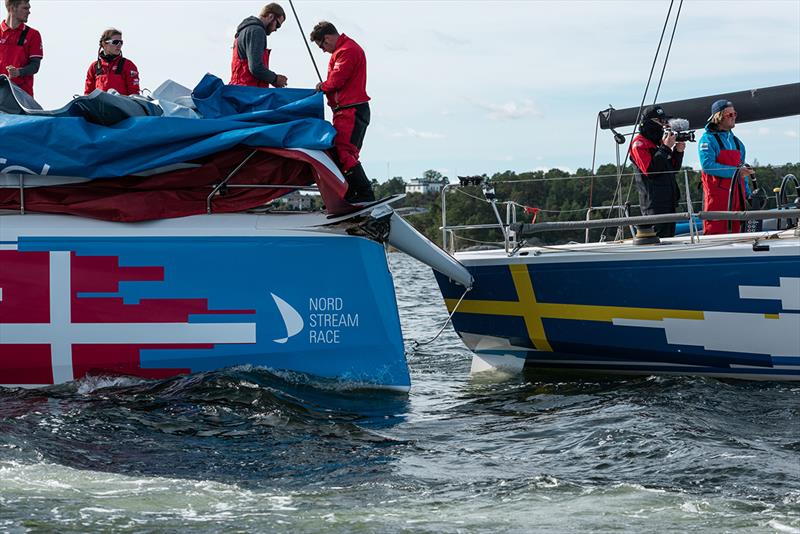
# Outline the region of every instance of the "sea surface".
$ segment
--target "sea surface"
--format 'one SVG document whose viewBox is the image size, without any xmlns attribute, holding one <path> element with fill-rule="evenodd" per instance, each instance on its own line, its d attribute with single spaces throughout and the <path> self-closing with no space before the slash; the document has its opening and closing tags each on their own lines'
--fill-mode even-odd
<svg viewBox="0 0 800 534">
<path fill-rule="evenodd" d="M 405 255 L 391 254 L 389 264 L 394 274 L 413 385 L 409 395 L 318 389 L 262 369 L 240 368 L 155 382 L 97 377 L 43 390 L 0 390 L 0 532 L 588 532 L 800 532 L 800 384 L 739 382 L 683 377 L 645 377 L 617 379 L 547 377 L 535 374 L 470 378 L 471 355 L 449 327 L 431 344 L 416 345 L 432 338 L 447 316 L 430 270 Z"/>
</svg>

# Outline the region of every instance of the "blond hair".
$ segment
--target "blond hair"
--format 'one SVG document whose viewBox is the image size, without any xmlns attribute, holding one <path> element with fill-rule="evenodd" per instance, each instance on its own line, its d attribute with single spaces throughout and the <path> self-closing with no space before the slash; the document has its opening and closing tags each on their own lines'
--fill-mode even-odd
<svg viewBox="0 0 800 534">
<path fill-rule="evenodd" d="M 715 124 L 720 124 L 722 121 L 724 117 L 724 110 L 721 110 L 721 111 L 714 113 L 711 118 L 709 122 Z"/>
</svg>

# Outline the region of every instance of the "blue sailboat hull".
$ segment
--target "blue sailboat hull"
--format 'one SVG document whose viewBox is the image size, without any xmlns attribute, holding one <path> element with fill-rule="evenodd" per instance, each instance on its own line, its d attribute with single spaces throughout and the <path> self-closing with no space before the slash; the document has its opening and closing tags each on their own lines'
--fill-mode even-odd
<svg viewBox="0 0 800 534">
<path fill-rule="evenodd" d="M 457 254 L 475 278 L 475 285 L 454 314 L 453 327 L 477 356 L 489 359 L 517 359 L 529 367 L 625 374 L 677 373 L 757 379 L 800 380 L 800 241 L 787 234 L 786 238 L 770 242 L 769 250 L 754 251 L 751 242 L 711 240 L 704 246 L 687 246 L 676 239 L 672 245 L 639 249 L 628 245 L 575 246 L 558 252 L 546 251 L 511 258 L 496 252 Z M 438 273 L 436 277 L 450 311 L 463 291 Z"/>
<path fill-rule="evenodd" d="M 245 215 L 202 216 L 129 225 L 58 216 L 5 216 L 0 234 L 0 385 L 37 386 L 73 380 L 88 374 L 123 374 L 155 378 L 240 365 L 263 366 L 274 371 L 294 373 L 362 386 L 406 390 L 410 385 L 392 279 L 382 244 L 358 237 L 319 232 L 312 228 L 289 230 L 259 227 L 267 216 Z"/>
</svg>

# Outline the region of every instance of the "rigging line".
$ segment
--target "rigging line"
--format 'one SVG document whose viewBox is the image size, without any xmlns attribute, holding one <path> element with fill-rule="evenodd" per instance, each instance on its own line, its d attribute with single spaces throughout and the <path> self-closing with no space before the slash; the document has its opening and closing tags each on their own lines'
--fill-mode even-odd
<svg viewBox="0 0 800 534">
<path fill-rule="evenodd" d="M 670 3 L 667 15 L 665 19 L 660 38 L 650 71 L 645 89 L 637 114 L 635 124 L 639 124 L 642 112 L 654 71 L 663 41 L 664 36 L 668 25 L 669 19 L 674 2 L 674 0 L 670 0 Z M 628 145 L 621 169 L 624 169 L 627 164 L 631 146 L 635 135 L 632 135 Z M 620 183 L 617 190 L 615 192 L 612 203 L 616 202 L 617 198 L 617 193 L 619 193 L 621 200 L 621 187 L 619 187 Z M 629 197 L 631 189 L 629 186 L 628 193 L 628 197 Z"/>
<path fill-rule="evenodd" d="M 659 42 L 654 58 L 647 84 L 637 113 L 636 124 L 639 124 L 643 107 L 652 77 L 653 71 L 655 67 L 668 23 L 671 12 L 674 2 L 674 0 L 670 0 L 670 3 L 663 27 Z M 636 135 L 632 135 L 623 162 L 623 170 L 627 164 L 630 153 L 630 148 Z M 625 197 L 625 202 L 629 202 L 634 180 L 634 177 L 631 177 Z M 668 57 L 665 58 L 664 64 L 659 82 L 659 90 L 663 79 L 663 75 Z M 670 40 L 670 49 L 672 42 L 672 37 L 674 37 L 675 30 L 677 26 L 677 15 L 673 29 L 672 36 Z M 679 6 L 678 16 L 682 4 L 682 0 Z M 619 191 L 621 201 L 621 188 Z M 616 199 L 616 191 L 615 193 L 615 201 Z"/>
<path fill-rule="evenodd" d="M 663 78 L 669 57 L 674 38 L 675 33 L 677 28 L 678 22 L 682 8 L 683 0 L 680 0 L 679 6 L 676 15 L 672 32 L 667 50 L 664 61 L 661 73 L 658 86 L 656 90 L 653 102 L 655 104 L 657 100 Z"/>
<path fill-rule="evenodd" d="M 306 40 L 305 35 L 303 30 L 298 16 L 293 4 L 293 0 L 289 0 L 289 3 L 295 18 L 297 22 L 298 27 L 301 34 L 301 38 L 306 46 L 313 65 L 319 80 L 322 84 L 322 79 L 318 68 L 312 53 L 308 40 Z"/>
<path fill-rule="evenodd" d="M 672 32 L 666 54 L 664 60 L 662 69 L 657 89 L 656 90 L 653 102 L 655 106 L 660 89 L 669 57 L 675 34 L 682 6 L 683 0 L 680 0 L 679 6 L 677 10 Z M 632 190 L 633 180 L 632 178 L 626 197 L 626 202 L 630 199 L 630 195 Z"/>
<path fill-rule="evenodd" d="M 447 326 L 451 321 L 453 316 L 456 312 L 462 301 L 471 288 L 466 288 L 464 292 L 446 321 L 441 327 L 434 337 L 428 340 L 420 342 L 415 340 L 414 343 L 413 350 L 414 350 L 421 346 L 429 344 L 436 340 L 442 333 Z"/>
<path fill-rule="evenodd" d="M 652 78 L 653 72 L 655 68 L 660 50 L 669 20 L 674 0 L 670 0 L 670 3 L 667 15 L 665 19 L 658 45 L 653 61 L 643 96 L 637 113 L 636 124 L 640 122 L 641 115 Z M 635 136 L 632 136 L 630 140 L 623 165 L 623 169 L 627 163 L 627 160 L 632 142 Z"/>
<path fill-rule="evenodd" d="M 589 190 L 588 205 L 591 206 L 592 204 L 593 186 L 596 160 L 597 140 L 599 128 L 599 113 L 596 120 L 596 127 L 594 137 L 593 150 L 591 172 L 592 177 L 590 181 Z"/>
</svg>

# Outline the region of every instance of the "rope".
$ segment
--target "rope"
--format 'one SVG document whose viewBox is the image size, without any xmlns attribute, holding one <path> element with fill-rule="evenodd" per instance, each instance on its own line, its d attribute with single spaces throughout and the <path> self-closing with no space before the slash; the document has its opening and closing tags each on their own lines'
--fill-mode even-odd
<svg viewBox="0 0 800 534">
<path fill-rule="evenodd" d="M 596 160 L 597 140 L 599 128 L 599 123 L 600 117 L 598 114 L 596 121 L 596 127 L 594 137 L 593 149 L 592 160 L 591 173 L 592 177 L 590 181 L 589 192 L 588 205 L 591 207 L 592 203 L 594 176 Z"/>
<path fill-rule="evenodd" d="M 680 15 L 682 7 L 683 0 L 680 0 L 679 8 L 678 8 L 668 48 L 666 54 L 660 77 L 658 86 L 656 90 L 653 103 L 655 104 L 658 96 L 663 79 L 675 33 Z"/>
<path fill-rule="evenodd" d="M 665 56 L 661 73 L 657 89 L 654 98 L 653 104 L 655 105 L 668 61 L 670 52 L 682 7 L 683 0 L 680 0 L 679 6 L 674 24 L 667 51 Z M 674 0 L 671 0 L 670 5 L 666 19 L 657 51 L 654 60 L 654 64 L 657 57 L 668 21 Z M 629 201 L 633 184 L 633 179 L 631 179 L 626 196 L 626 202 Z M 630 151 L 630 144 L 629 146 L 628 153 L 626 153 L 623 169 L 627 162 Z M 642 103 L 643 104 L 647 91 L 646 87 Z M 639 122 L 639 118 L 637 115 L 637 125 Z M 642 109 L 640 104 L 639 115 Z M 651 77 L 652 75 L 652 67 L 651 69 Z M 650 81 L 648 79 L 648 87 Z M 631 142 L 632 143 L 633 137 L 632 135 Z"/>
<path fill-rule="evenodd" d="M 462 301 L 471 288 L 466 288 L 453 310 L 450 314 L 448 318 L 445 322 L 441 327 L 434 337 L 428 340 L 420 342 L 415 340 L 413 343 L 412 350 L 416 350 L 418 347 L 429 344 L 436 340 L 443 332 L 452 319 L 453 316 L 456 312 Z"/>
<path fill-rule="evenodd" d="M 647 82 L 637 114 L 635 124 L 639 124 L 642 112 L 657 61 L 660 50 L 669 20 L 674 0 L 670 0 L 668 12 L 663 25 L 661 34 L 651 67 Z M 612 205 L 619 203 L 617 200 L 618 196 L 621 200 L 621 181 L 622 175 L 619 175 L 620 181 L 619 181 L 611 202 Z M 635 136 L 631 136 L 625 155 L 621 169 L 626 167 L 632 143 Z M 626 196 L 626 202 L 629 200 L 633 182 L 632 178 Z M 621 229 L 617 229 L 618 237 Z M 601 234 L 605 237 L 605 229 Z"/>
<path fill-rule="evenodd" d="M 293 4 L 293 0 L 289 0 L 290 6 L 298 25 L 299 30 L 301 34 L 301 38 L 305 44 L 314 67 L 320 83 L 323 81 L 321 77 L 320 72 L 318 68 L 312 53 L 308 40 L 306 40 L 305 34 L 303 30 L 298 16 Z"/>
</svg>

